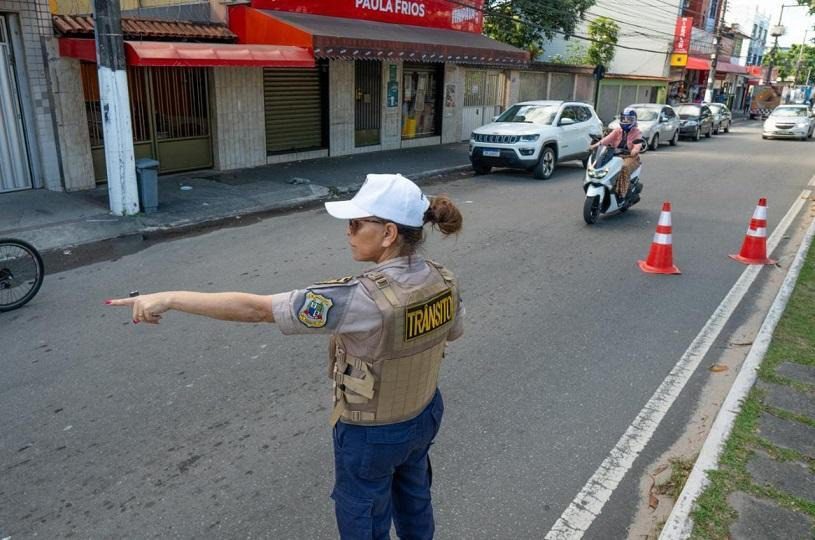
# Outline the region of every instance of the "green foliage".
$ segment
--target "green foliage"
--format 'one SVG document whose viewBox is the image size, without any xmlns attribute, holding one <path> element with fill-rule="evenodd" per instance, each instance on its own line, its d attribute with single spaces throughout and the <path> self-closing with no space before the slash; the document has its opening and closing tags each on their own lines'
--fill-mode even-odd
<svg viewBox="0 0 815 540">
<path fill-rule="evenodd" d="M 815 47 L 808 45 L 801 46 L 800 44 L 795 44 L 789 49 L 772 51 L 765 56 L 763 62 L 765 66 L 771 64 L 779 69 L 779 78 L 782 80 L 795 75 L 798 64 L 799 56 L 801 61 L 798 70 L 798 75 L 795 82 L 803 84 L 809 71 L 812 70 L 811 79 L 815 73 Z"/>
<path fill-rule="evenodd" d="M 530 46 L 539 44 L 543 39 L 551 39 L 558 33 L 573 34 L 577 23 L 584 18 L 585 11 L 594 5 L 597 0 L 488 0 L 485 5 L 486 11 L 484 27 L 484 33 L 492 38 L 529 51 Z"/>
<path fill-rule="evenodd" d="M 591 65 L 602 65 L 608 67 L 611 63 L 615 54 L 616 45 L 618 41 L 619 25 L 611 19 L 604 17 L 598 17 L 589 24 L 588 31 L 589 37 L 593 40 L 588 50 L 586 57 L 587 63 Z"/>
</svg>

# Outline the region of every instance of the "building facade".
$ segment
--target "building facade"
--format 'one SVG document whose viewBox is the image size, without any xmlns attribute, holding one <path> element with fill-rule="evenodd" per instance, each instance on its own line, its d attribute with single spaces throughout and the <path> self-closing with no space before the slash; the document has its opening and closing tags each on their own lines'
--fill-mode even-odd
<svg viewBox="0 0 815 540">
<path fill-rule="evenodd" d="M 586 13 L 586 19 L 577 26 L 574 36 L 567 39 L 561 36 L 543 44 L 543 60 L 548 61 L 556 60 L 571 63 L 581 60 L 591 43 L 586 39 L 590 22 L 599 17 L 606 17 L 616 22 L 620 28 L 617 46 L 611 66 L 606 66 L 606 77 L 601 82 L 597 99 L 597 113 L 607 123 L 627 105 L 639 102 L 665 102 L 670 75 L 669 62 L 676 18 L 681 9 L 682 0 L 668 0 L 661 2 L 637 3 L 622 3 L 615 0 L 599 0 Z"/>
<path fill-rule="evenodd" d="M 529 65 L 529 54 L 481 35 L 483 11 L 435 0 L 370 3 L 345 0 L 330 3 L 313 0 L 256 0 L 226 8 L 219 2 L 182 2 L 178 0 L 122 0 L 123 18 L 135 155 L 159 160 L 161 173 L 210 168 L 229 170 L 297 160 L 456 142 L 469 138 L 470 132 L 499 114 L 520 88 L 519 69 Z M 72 145 L 69 156 L 93 170 L 91 186 L 105 181 L 104 148 L 95 65 L 92 20 L 75 1 L 65 3 L 71 13 L 61 13 L 59 0 L 54 20 L 60 58 L 76 75 L 73 89 L 83 100 L 76 110 L 86 128 L 85 145 Z M 65 186 L 71 189 L 89 188 L 87 184 Z"/>
</svg>

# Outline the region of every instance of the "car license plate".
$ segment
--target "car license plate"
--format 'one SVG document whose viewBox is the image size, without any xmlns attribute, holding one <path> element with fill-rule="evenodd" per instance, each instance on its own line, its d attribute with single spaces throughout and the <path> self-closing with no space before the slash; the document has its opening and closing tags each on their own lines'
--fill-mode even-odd
<svg viewBox="0 0 815 540">
<path fill-rule="evenodd" d="M 488 157 L 500 157 L 500 150 L 494 149 L 484 149 L 482 153 L 483 153 L 483 156 Z"/>
</svg>

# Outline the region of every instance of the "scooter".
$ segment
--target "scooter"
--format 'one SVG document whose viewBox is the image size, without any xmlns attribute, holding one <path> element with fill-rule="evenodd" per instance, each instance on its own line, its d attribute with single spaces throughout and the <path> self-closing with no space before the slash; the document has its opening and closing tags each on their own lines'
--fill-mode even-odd
<svg viewBox="0 0 815 540">
<path fill-rule="evenodd" d="M 586 197 L 583 210 L 583 217 L 587 224 L 591 225 L 595 224 L 601 214 L 623 213 L 639 201 L 643 186 L 640 180 L 641 166 L 632 173 L 628 191 L 624 197 L 618 196 L 615 186 L 618 177 L 622 171 L 624 158 L 630 153 L 626 150 L 600 145 L 590 154 L 586 168 L 586 175 L 583 187 Z"/>
</svg>

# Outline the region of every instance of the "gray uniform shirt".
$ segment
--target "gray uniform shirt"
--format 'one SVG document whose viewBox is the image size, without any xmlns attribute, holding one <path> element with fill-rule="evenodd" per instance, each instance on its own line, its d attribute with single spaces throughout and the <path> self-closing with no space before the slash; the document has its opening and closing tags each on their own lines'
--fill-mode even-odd
<svg viewBox="0 0 815 540">
<path fill-rule="evenodd" d="M 344 283 L 316 284 L 310 288 L 272 295 L 272 307 L 275 320 L 283 334 L 342 334 L 350 355 L 361 356 L 376 348 L 382 336 L 383 326 L 383 317 L 374 300 L 356 278 L 346 278 Z M 384 273 L 393 282 L 404 285 L 417 285 L 426 281 L 435 269 L 431 268 L 421 256 L 393 258 L 370 270 Z M 459 298 L 458 306 L 451 330 L 447 337 L 449 342 L 462 336 L 464 309 Z"/>
</svg>

